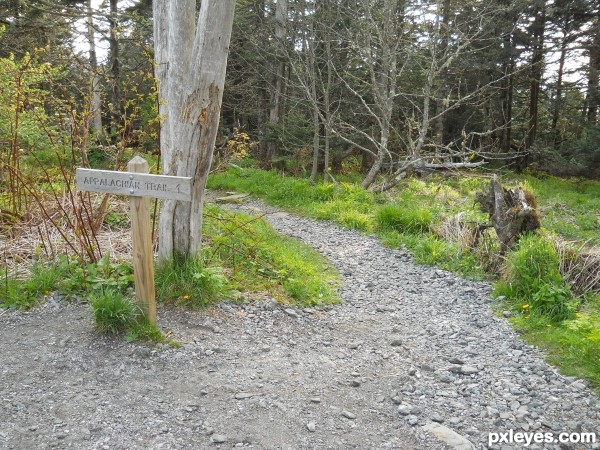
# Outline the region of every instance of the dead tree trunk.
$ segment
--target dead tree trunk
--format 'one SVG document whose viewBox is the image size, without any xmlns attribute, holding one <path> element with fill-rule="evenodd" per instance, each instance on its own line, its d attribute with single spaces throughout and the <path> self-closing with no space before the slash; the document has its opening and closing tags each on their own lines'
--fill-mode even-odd
<svg viewBox="0 0 600 450">
<path fill-rule="evenodd" d="M 503 255 L 515 244 L 522 233 L 530 231 L 534 231 L 540 227 L 539 217 L 536 210 L 536 201 L 531 193 L 520 188 L 516 189 L 504 189 L 495 176 L 491 181 L 489 190 L 476 193 L 476 200 L 480 205 L 482 211 L 489 213 L 491 221 L 500 242 L 500 253 Z"/>
</svg>

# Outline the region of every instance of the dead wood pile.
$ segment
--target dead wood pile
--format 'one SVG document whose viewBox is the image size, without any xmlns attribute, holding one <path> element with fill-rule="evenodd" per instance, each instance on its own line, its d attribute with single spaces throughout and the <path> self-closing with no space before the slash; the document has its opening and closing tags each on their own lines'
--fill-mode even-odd
<svg viewBox="0 0 600 450">
<path fill-rule="evenodd" d="M 532 194 L 522 188 L 508 189 L 503 188 L 497 178 L 493 177 L 490 183 L 489 190 L 476 193 L 476 200 L 480 205 L 483 212 L 489 213 L 491 222 L 500 242 L 500 250 L 501 254 L 505 254 L 516 242 L 520 234 L 530 231 L 534 231 L 541 227 L 538 214 L 536 210 L 536 203 Z"/>
</svg>

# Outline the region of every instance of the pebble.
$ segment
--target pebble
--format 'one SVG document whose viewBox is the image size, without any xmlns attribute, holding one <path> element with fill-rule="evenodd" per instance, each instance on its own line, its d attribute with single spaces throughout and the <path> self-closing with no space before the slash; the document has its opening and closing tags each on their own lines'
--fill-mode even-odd
<svg viewBox="0 0 600 450">
<path fill-rule="evenodd" d="M 353 419 L 352 420 L 356 418 L 356 415 L 353 413 L 349 411 L 345 410 L 344 409 L 341 413 L 341 415 L 349 419 Z"/>
<path fill-rule="evenodd" d="M 439 414 L 435 413 L 430 417 L 433 422 L 442 423 L 444 422 L 444 418 Z"/>
<path fill-rule="evenodd" d="M 313 432 L 317 431 L 316 430 L 316 426 L 315 422 L 311 422 L 313 421 L 309 422 L 308 422 L 306 426 L 308 430 L 308 431 Z"/>
<path fill-rule="evenodd" d="M 404 415 L 405 416 L 409 415 L 413 411 L 413 407 L 411 405 L 407 404 L 402 404 L 398 407 L 398 411 L 400 415 Z"/>
<path fill-rule="evenodd" d="M 240 400 L 242 400 L 250 398 L 256 395 L 252 393 L 239 392 L 241 393 L 235 393 L 235 399 Z"/>
<path fill-rule="evenodd" d="M 460 373 L 467 375 L 475 374 L 479 372 L 479 369 L 476 368 L 471 366 L 463 365 L 465 366 L 461 366 Z"/>
<path fill-rule="evenodd" d="M 295 318 L 299 318 L 299 316 L 295 309 L 287 308 L 283 311 L 289 316 Z"/>
<path fill-rule="evenodd" d="M 410 415 L 406 417 L 406 420 L 409 425 L 414 426 L 418 425 L 418 423 L 419 421 L 417 416 L 415 415 Z"/>
<path fill-rule="evenodd" d="M 211 441 L 216 444 L 218 444 L 225 443 L 227 440 L 227 436 L 220 434 L 213 434 L 211 437 Z"/>
</svg>

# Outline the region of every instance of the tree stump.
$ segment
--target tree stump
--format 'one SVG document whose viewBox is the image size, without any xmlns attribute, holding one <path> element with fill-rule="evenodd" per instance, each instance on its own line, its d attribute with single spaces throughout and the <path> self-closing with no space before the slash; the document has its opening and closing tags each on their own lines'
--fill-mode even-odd
<svg viewBox="0 0 600 450">
<path fill-rule="evenodd" d="M 535 199 L 531 193 L 520 188 L 514 189 L 507 189 L 503 188 L 497 178 L 494 176 L 491 181 L 489 190 L 476 193 L 476 200 L 480 205 L 482 211 L 489 213 L 491 221 L 500 242 L 500 253 L 505 254 L 517 241 L 520 235 L 525 232 L 537 230 L 540 226 L 539 217 L 537 213 Z"/>
</svg>

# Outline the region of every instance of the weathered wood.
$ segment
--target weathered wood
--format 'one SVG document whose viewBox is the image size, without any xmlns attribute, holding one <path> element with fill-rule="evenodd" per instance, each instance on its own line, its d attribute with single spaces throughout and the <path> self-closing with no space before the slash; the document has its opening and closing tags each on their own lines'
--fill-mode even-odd
<svg viewBox="0 0 600 450">
<path fill-rule="evenodd" d="M 149 198 L 138 196 L 130 196 L 130 215 L 132 231 L 135 292 L 136 300 L 146 320 L 152 324 L 156 324 L 156 309 L 153 256 L 151 233 L 150 206 Z M 128 171 L 134 173 L 149 173 L 148 163 L 141 157 L 137 156 L 128 163 Z"/>
<path fill-rule="evenodd" d="M 76 172 L 76 181 L 78 190 L 134 196 L 159 198 L 186 201 L 191 201 L 191 177 L 182 177 L 130 172 L 124 172 L 78 168 Z M 144 160 L 137 156 L 133 161 L 137 158 Z"/>
<path fill-rule="evenodd" d="M 500 242 L 500 250 L 501 254 L 505 254 L 516 242 L 521 234 L 528 231 L 534 231 L 540 227 L 540 223 L 536 208 L 536 204 L 532 195 L 520 188 L 516 189 L 504 189 L 495 175 L 491 180 L 489 190 L 476 193 L 476 200 L 480 205 L 482 211 L 489 213 L 491 221 Z"/>
<path fill-rule="evenodd" d="M 216 202 L 221 203 L 237 203 L 250 196 L 250 194 L 248 193 L 241 193 L 239 194 L 234 194 L 216 198 Z"/>
<path fill-rule="evenodd" d="M 79 168 L 76 172 L 77 188 L 82 191 L 88 191 L 126 195 L 130 196 L 130 216 L 132 231 L 135 293 L 136 299 L 145 318 L 150 324 L 156 324 L 156 309 L 154 276 L 153 253 L 149 197 L 171 199 L 190 202 L 192 198 L 190 177 L 180 177 L 149 174 L 149 167 L 147 162 L 139 156 L 135 156 L 128 164 L 128 172 L 122 172 L 86 169 Z"/>
<path fill-rule="evenodd" d="M 171 261 L 174 256 L 189 257 L 197 256 L 202 244 L 202 212 L 205 188 L 213 154 L 218 127 L 235 4 L 235 0 L 202 0 L 196 21 L 196 0 L 183 0 L 173 1 L 161 0 L 153 2 L 154 19 L 156 71 L 159 82 L 159 110 L 161 118 L 161 153 L 163 157 L 163 174 L 192 177 L 192 201 L 188 203 L 172 200 L 165 201 L 161 210 L 158 229 L 159 235 L 159 261 Z"/>
</svg>

